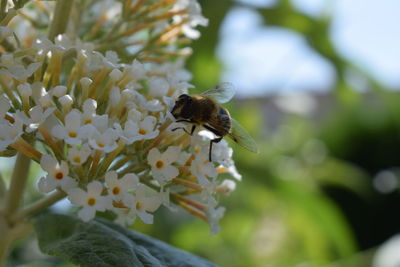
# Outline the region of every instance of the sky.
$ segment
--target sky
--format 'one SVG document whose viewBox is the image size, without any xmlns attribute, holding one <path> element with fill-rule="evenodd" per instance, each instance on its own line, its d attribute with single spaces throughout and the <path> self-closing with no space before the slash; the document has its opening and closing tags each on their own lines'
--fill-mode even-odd
<svg viewBox="0 0 400 267">
<path fill-rule="evenodd" d="M 221 33 L 223 37 L 218 49 L 218 54 L 226 65 L 226 70 L 223 76 L 223 81 L 229 81 L 235 84 L 239 96 L 251 96 L 264 95 L 270 93 L 287 93 L 311 91 L 328 91 L 332 86 L 335 79 L 335 72 L 330 63 L 313 51 L 307 44 L 302 36 L 294 32 L 280 28 L 263 26 L 262 18 L 255 12 L 248 8 L 234 8 L 226 18 Z M 398 19 L 400 12 L 400 0 L 292 0 L 296 8 L 300 11 L 312 16 L 331 15 L 333 19 L 331 35 L 334 44 L 343 57 L 351 61 L 389 88 L 400 89 L 400 29 Z M 259 6 L 266 6 L 273 4 L 274 0 L 239 0 Z M 232 51 L 241 51 L 233 54 Z"/>
</svg>

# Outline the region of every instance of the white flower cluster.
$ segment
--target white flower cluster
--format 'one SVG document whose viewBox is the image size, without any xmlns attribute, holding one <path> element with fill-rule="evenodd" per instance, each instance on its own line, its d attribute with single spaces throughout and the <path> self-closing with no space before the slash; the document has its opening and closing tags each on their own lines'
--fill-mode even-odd
<svg viewBox="0 0 400 267">
<path fill-rule="evenodd" d="M 119 54 L 112 51 L 102 53 L 95 50 L 95 44 L 77 40 L 73 41 L 65 35 L 59 35 L 54 42 L 44 38 L 37 39 L 32 46 L 0 55 L 0 152 L 4 157 L 20 152 L 38 162 L 47 175 L 38 180 L 39 192 L 46 193 L 56 190 L 65 192 L 72 203 L 80 207 L 79 217 L 86 221 L 95 217 L 96 211 L 110 210 L 118 215 L 117 220 L 123 223 L 132 223 L 137 216 L 145 223 L 153 223 L 153 212 L 163 205 L 170 208 L 177 205 L 191 213 L 208 221 L 213 232 L 219 232 L 218 221 L 223 215 L 225 208 L 217 206 L 217 193 L 227 194 L 235 188 L 235 181 L 218 179 L 218 173 L 231 173 L 234 178 L 240 179 L 232 159 L 232 151 L 224 140 L 213 147 L 212 163 L 208 159 L 209 137 L 200 133 L 190 136 L 184 132 L 170 131 L 176 125 L 170 111 L 175 98 L 193 86 L 188 83 L 190 76 L 182 67 L 183 61 L 167 61 L 162 63 L 134 59 L 129 64 L 119 59 Z M 182 33 L 190 37 L 196 37 L 193 27 L 208 22 L 201 16 L 198 2 L 190 0 L 179 0 L 166 13 L 154 8 L 147 16 L 158 18 L 158 23 L 163 22 L 159 30 L 168 28 L 168 18 L 172 18 L 172 23 L 182 25 Z M 143 1 L 136 1 L 141 7 L 133 5 L 131 9 L 146 10 Z M 110 7 L 96 12 L 112 12 Z M 148 1 L 148 5 L 155 6 L 157 1 Z"/>
</svg>

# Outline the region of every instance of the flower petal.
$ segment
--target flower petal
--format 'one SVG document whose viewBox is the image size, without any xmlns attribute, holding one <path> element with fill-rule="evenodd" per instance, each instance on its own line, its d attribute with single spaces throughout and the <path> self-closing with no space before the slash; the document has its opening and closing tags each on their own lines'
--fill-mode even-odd
<svg viewBox="0 0 400 267">
<path fill-rule="evenodd" d="M 94 208 L 85 206 L 78 212 L 79 219 L 80 217 L 84 222 L 88 222 L 89 221 L 95 217 L 96 211 Z"/>
<path fill-rule="evenodd" d="M 93 196 L 100 196 L 102 192 L 103 188 L 103 186 L 101 182 L 97 181 L 92 181 L 94 182 L 91 182 L 87 185 L 88 195 Z"/>
<path fill-rule="evenodd" d="M 165 167 L 161 170 L 161 171 L 166 180 L 170 180 L 178 176 L 179 174 L 179 170 L 175 166 L 169 165 Z"/>
<path fill-rule="evenodd" d="M 157 148 L 152 148 L 149 152 L 147 157 L 147 161 L 151 164 L 150 165 L 154 166 L 157 160 L 159 160 L 161 158 L 161 154 Z"/>
</svg>

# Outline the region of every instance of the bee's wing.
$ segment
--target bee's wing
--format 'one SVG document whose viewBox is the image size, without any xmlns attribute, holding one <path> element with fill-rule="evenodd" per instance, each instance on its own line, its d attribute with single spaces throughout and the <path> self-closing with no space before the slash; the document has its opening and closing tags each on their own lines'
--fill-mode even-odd
<svg viewBox="0 0 400 267">
<path fill-rule="evenodd" d="M 203 95 L 209 96 L 215 100 L 219 103 L 225 103 L 231 100 L 235 94 L 234 84 L 228 82 L 224 82 L 201 93 Z"/>
<path fill-rule="evenodd" d="M 249 134 L 237 121 L 232 118 L 231 119 L 231 129 L 229 134 L 228 135 L 231 139 L 243 147 L 250 151 L 257 153 L 259 153 L 259 150 L 257 145 L 255 141 Z"/>
</svg>

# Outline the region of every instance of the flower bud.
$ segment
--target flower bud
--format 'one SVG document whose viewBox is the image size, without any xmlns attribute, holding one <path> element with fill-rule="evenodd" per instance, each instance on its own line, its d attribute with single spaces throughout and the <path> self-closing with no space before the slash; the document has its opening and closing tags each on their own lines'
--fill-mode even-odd
<svg viewBox="0 0 400 267">
<path fill-rule="evenodd" d="M 67 91 L 67 87 L 65 86 L 60 85 L 55 87 L 52 90 L 52 95 L 56 97 L 61 97 L 65 95 Z"/>
</svg>

